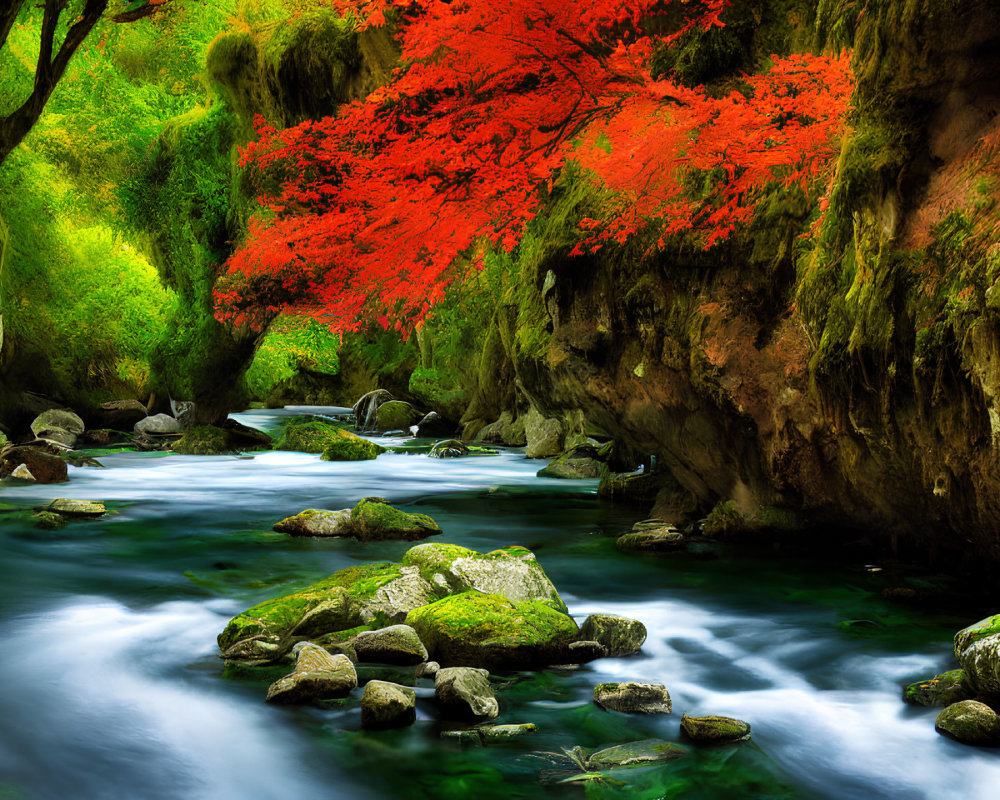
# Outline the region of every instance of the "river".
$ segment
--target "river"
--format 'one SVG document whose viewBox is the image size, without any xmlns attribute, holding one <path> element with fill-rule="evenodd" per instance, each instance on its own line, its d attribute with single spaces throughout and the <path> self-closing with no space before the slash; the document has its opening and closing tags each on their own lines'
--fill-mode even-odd
<svg viewBox="0 0 1000 800">
<path fill-rule="evenodd" d="M 34 530 L 25 514 L 0 514 L 0 687 L 0 799 L 199 798 L 456 798 L 777 798 L 985 800 L 1000 793 L 1000 752 L 961 746 L 934 733 L 935 710 L 907 708 L 900 700 L 901 685 L 951 668 L 950 636 L 977 616 L 914 609 L 882 599 L 886 577 L 857 565 L 826 565 L 776 553 L 707 553 L 659 559 L 617 553 L 613 536 L 629 529 L 637 514 L 599 501 L 595 483 L 538 479 L 539 463 L 509 450 L 496 457 L 438 460 L 421 455 L 388 453 L 369 463 L 327 463 L 312 455 L 272 452 L 237 458 L 124 453 L 101 457 L 107 469 L 71 468 L 71 483 L 61 486 L 5 486 L 0 501 L 26 508 L 59 496 L 104 501 L 114 513 L 56 531 Z M 353 563 L 398 559 L 409 544 L 298 539 L 271 532 L 274 522 L 306 507 L 344 508 L 371 494 L 433 516 L 445 531 L 439 539 L 484 551 L 514 543 L 532 549 L 578 620 L 597 610 L 642 619 L 650 635 L 639 656 L 599 660 L 583 667 L 506 676 L 497 689 L 502 722 L 536 722 L 538 733 L 498 747 L 472 748 L 438 737 L 430 681 L 418 684 L 418 722 L 411 728 L 381 733 L 360 730 L 359 697 L 333 710 L 269 707 L 263 701 L 268 683 L 286 670 L 225 670 L 214 639 L 230 617 L 256 602 L 296 589 Z M 584 786 L 553 783 L 574 773 L 536 754 L 657 737 L 679 742 L 680 713 L 733 715 L 753 723 L 751 743 L 697 751 L 665 766 L 619 771 L 615 782 Z M 590 702 L 594 684 L 623 679 L 663 681 L 673 697 L 674 714 L 645 718 L 602 712 Z M 238 414 L 240 421 L 270 430 L 292 410 Z"/>
</svg>

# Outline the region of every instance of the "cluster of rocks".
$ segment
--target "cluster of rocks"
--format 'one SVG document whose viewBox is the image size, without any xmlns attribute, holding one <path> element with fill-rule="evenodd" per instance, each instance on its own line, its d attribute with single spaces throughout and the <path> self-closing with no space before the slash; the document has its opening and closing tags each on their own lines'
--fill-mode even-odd
<svg viewBox="0 0 1000 800">
<path fill-rule="evenodd" d="M 954 640 L 954 655 L 960 667 L 929 679 L 911 684 L 903 689 L 903 698 L 906 703 L 927 707 L 943 707 L 936 719 L 936 731 L 963 744 L 986 746 L 1000 746 L 1000 715 L 996 712 L 1000 705 L 1000 613 L 986 618 L 956 633 Z"/>
<path fill-rule="evenodd" d="M 429 515 L 402 512 L 382 498 L 370 497 L 361 500 L 351 509 L 334 510 L 306 509 L 273 525 L 275 531 L 297 536 L 329 538 L 354 538 L 365 541 L 394 539 L 417 540 L 439 534 L 443 531 Z"/>
</svg>

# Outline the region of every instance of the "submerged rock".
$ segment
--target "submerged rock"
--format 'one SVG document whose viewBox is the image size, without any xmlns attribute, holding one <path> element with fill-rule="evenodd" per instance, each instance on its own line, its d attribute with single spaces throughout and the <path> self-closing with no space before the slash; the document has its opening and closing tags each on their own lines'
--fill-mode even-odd
<svg viewBox="0 0 1000 800">
<path fill-rule="evenodd" d="M 581 640 L 594 640 L 605 648 L 609 657 L 627 656 L 639 651 L 647 636 L 647 630 L 642 622 L 615 615 L 605 614 L 592 614 L 586 619 L 581 627 L 580 636 Z"/>
<path fill-rule="evenodd" d="M 99 517 L 108 512 L 104 503 L 59 498 L 54 500 L 41 510 L 72 517 Z"/>
<path fill-rule="evenodd" d="M 499 707 L 488 678 L 487 670 L 464 667 L 451 667 L 440 669 L 435 678 L 435 697 L 441 709 L 442 714 L 446 719 L 467 720 L 493 719 L 499 715 Z"/>
<path fill-rule="evenodd" d="M 751 732 L 750 724 L 741 720 L 720 716 L 691 717 L 683 714 L 681 724 L 681 729 L 686 736 L 693 741 L 708 744 L 723 744 L 744 741 L 750 738 Z"/>
<path fill-rule="evenodd" d="M 905 687 L 903 691 L 903 699 L 907 704 L 929 707 L 944 707 L 965 700 L 974 699 L 974 693 L 966 678 L 964 670 L 959 669 L 949 671 L 928 680 L 913 683 Z"/>
<path fill-rule="evenodd" d="M 582 444 L 572 448 L 557 457 L 547 466 L 537 472 L 537 477 L 544 477 L 566 479 L 599 479 L 605 469 L 605 465 L 599 457 L 597 449 L 589 444 Z"/>
<path fill-rule="evenodd" d="M 0 474 L 10 474 L 22 464 L 26 467 L 37 483 L 44 484 L 60 483 L 68 481 L 68 470 L 66 462 L 61 458 L 48 452 L 41 447 L 29 446 L 7 445 L 0 453 Z"/>
<path fill-rule="evenodd" d="M 474 591 L 466 591 L 413 610 L 405 621 L 415 629 L 433 658 L 448 666 L 482 666 L 492 669 L 532 668 L 566 661 L 569 644 L 577 638 L 578 627 L 571 617 L 538 601 L 515 603 L 502 596 Z"/>
<path fill-rule="evenodd" d="M 363 728 L 380 729 L 412 725 L 416 718 L 416 693 L 411 689 L 394 683 L 378 680 L 372 680 L 367 683 L 361 701 L 361 719 Z"/>
<path fill-rule="evenodd" d="M 362 500 L 351 511 L 350 521 L 355 531 L 354 535 L 362 540 L 403 539 L 411 540 L 424 538 L 441 533 L 441 529 L 431 517 L 423 514 L 406 513 L 396 508 L 382 498 L 370 497 Z"/>
<path fill-rule="evenodd" d="M 440 737 L 445 738 L 456 739 L 464 743 L 469 743 L 487 746 L 491 743 L 509 741 L 536 732 L 538 727 L 533 723 L 514 723 L 510 724 L 488 725 L 478 725 L 471 728 L 443 731 Z"/>
<path fill-rule="evenodd" d="M 426 661 L 428 653 L 415 630 L 407 625 L 399 624 L 372 631 L 362 632 L 353 640 L 352 645 L 360 661 L 398 665 L 417 665 Z"/>
<path fill-rule="evenodd" d="M 993 709 L 984 703 L 972 700 L 965 700 L 948 706 L 938 714 L 935 725 L 937 732 L 965 744 L 991 746 L 1000 745 L 1000 718 Z"/>
<path fill-rule="evenodd" d="M 181 424 L 178 420 L 171 416 L 162 413 L 146 417 L 135 424 L 133 429 L 135 433 L 149 435 L 162 435 L 177 434 L 182 432 Z"/>
<path fill-rule="evenodd" d="M 272 684 L 268 690 L 266 702 L 276 704 L 301 704 L 346 697 L 358 684 L 356 671 L 350 659 L 343 655 L 331 655 L 321 647 L 311 643 L 297 644 L 297 660 L 295 670 Z"/>
<path fill-rule="evenodd" d="M 32 518 L 35 522 L 34 528 L 49 530 L 57 530 L 65 527 L 68 523 L 67 519 L 63 516 L 56 513 L 45 511 L 41 511 L 32 515 Z"/>
<path fill-rule="evenodd" d="M 662 552 L 676 550 L 684 546 L 686 541 L 684 535 L 674 527 L 670 525 L 630 532 L 619 537 L 615 542 L 618 549 L 627 551 L 650 552 Z"/>
<path fill-rule="evenodd" d="M 273 528 L 276 532 L 287 533 L 293 536 L 338 537 L 346 537 L 353 536 L 354 529 L 350 521 L 351 513 L 350 509 L 336 511 L 317 509 L 307 509 L 292 516 L 284 519 L 275 524 Z"/>
<path fill-rule="evenodd" d="M 687 749 L 679 745 L 656 739 L 647 739 L 602 749 L 590 755 L 586 761 L 586 769 L 591 770 L 603 770 L 621 767 L 647 765 L 667 762 L 681 757 L 687 753 Z"/>
<path fill-rule="evenodd" d="M 643 682 L 612 682 L 599 684 L 594 690 L 594 702 L 603 709 L 627 713 L 656 714 L 668 714 L 672 712 L 672 705 L 669 693 L 663 684 Z"/>
</svg>

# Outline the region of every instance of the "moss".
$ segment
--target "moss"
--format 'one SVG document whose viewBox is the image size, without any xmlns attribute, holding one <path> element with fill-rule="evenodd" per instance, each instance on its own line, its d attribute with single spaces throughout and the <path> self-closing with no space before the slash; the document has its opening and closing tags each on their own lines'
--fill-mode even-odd
<svg viewBox="0 0 1000 800">
<path fill-rule="evenodd" d="M 578 627 L 572 618 L 540 602 L 514 603 L 501 596 L 468 590 L 413 610 L 407 615 L 406 623 L 416 630 L 432 658 L 447 666 L 474 666 L 495 669 L 531 667 L 557 662 L 566 656 L 566 648 L 578 635 Z"/>
<path fill-rule="evenodd" d="M 709 514 L 702 525 L 702 532 L 707 536 L 724 536 L 745 531 L 747 527 L 744 517 L 736 510 L 735 503 L 731 500 L 718 503 Z"/>
<path fill-rule="evenodd" d="M 684 714 L 681 724 L 682 731 L 692 740 L 709 744 L 716 743 L 729 743 L 744 740 L 750 738 L 751 726 L 744 721 L 725 717 L 717 716 L 691 717 Z"/>
<path fill-rule="evenodd" d="M 316 584 L 314 588 L 342 588 L 346 590 L 348 597 L 355 601 L 367 600 L 373 597 L 379 589 L 403 576 L 400 565 L 388 562 L 378 562 L 370 564 L 346 568 Z"/>
<path fill-rule="evenodd" d="M 304 615 L 326 600 L 331 599 L 333 586 L 322 582 L 302 591 L 265 601 L 246 610 L 232 619 L 218 637 L 218 643 L 223 652 L 239 641 L 261 635 L 276 638 L 287 634 Z"/>
<path fill-rule="evenodd" d="M 368 539 L 396 538 L 413 539 L 424 538 L 430 535 L 441 533 L 441 529 L 430 516 L 422 514 L 412 514 L 401 511 L 380 498 L 365 498 L 352 509 L 351 520 L 358 532 L 358 538 L 363 540 Z"/>
<path fill-rule="evenodd" d="M 230 453 L 234 451 L 226 431 L 214 426 L 197 426 L 186 430 L 180 439 L 172 445 L 171 449 L 175 452 L 188 455 L 213 455 Z"/>
<path fill-rule="evenodd" d="M 928 680 L 916 682 L 904 687 L 903 694 L 903 701 L 909 704 L 927 707 L 946 706 L 965 700 L 973 699 L 974 692 L 967 682 L 964 670 L 959 669 L 949 671 Z"/>
<path fill-rule="evenodd" d="M 417 546 L 410 549 L 403 555 L 401 563 L 406 566 L 416 566 L 421 576 L 427 581 L 431 581 L 435 573 L 446 573 L 455 559 L 474 557 L 478 555 L 476 551 L 457 545 L 436 542 Z"/>
<path fill-rule="evenodd" d="M 956 633 L 954 639 L 954 651 L 957 657 L 974 643 L 982 639 L 1000 634 L 1000 613 L 986 618 Z"/>
<path fill-rule="evenodd" d="M 323 450 L 321 459 L 325 461 L 353 461 L 372 460 L 387 450 L 383 446 L 341 429 L 339 437 Z"/>
<path fill-rule="evenodd" d="M 56 513 L 45 511 L 41 511 L 31 515 L 35 523 L 34 527 L 46 530 L 57 530 L 66 526 L 68 521 L 63 515 Z"/>
<path fill-rule="evenodd" d="M 330 448 L 336 448 L 340 442 L 353 435 L 335 423 L 308 416 L 289 418 L 283 425 L 281 434 L 275 443 L 275 450 L 282 450 L 319 454 Z"/>
<path fill-rule="evenodd" d="M 410 426 L 419 421 L 421 415 L 408 403 L 401 401 L 390 401 L 380 405 L 377 410 L 376 417 L 376 429 L 381 431 L 394 430 L 408 430 Z"/>
</svg>

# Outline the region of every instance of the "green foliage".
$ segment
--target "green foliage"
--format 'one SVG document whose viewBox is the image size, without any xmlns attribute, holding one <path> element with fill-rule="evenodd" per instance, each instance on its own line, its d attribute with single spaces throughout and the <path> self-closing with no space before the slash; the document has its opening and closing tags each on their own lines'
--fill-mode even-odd
<svg viewBox="0 0 1000 800">
<path fill-rule="evenodd" d="M 340 336 L 331 332 L 327 327 L 310 318 L 282 316 L 274 322 L 259 346 L 246 377 L 248 388 L 254 398 L 263 399 L 281 383 L 293 378 L 302 371 L 331 376 L 336 375 L 339 369 Z"/>
</svg>

